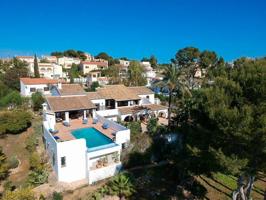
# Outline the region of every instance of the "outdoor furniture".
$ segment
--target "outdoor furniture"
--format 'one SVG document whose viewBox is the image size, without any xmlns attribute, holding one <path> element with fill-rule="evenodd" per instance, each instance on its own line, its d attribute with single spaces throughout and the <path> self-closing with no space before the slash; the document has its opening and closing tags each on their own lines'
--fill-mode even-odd
<svg viewBox="0 0 266 200">
<path fill-rule="evenodd" d="M 87 124 L 88 123 L 88 119 L 83 119 L 82 122 L 82 124 Z"/>
<path fill-rule="evenodd" d="M 102 126 L 103 129 L 108 129 L 109 128 L 109 124 L 105 122 L 104 122 Z"/>
<path fill-rule="evenodd" d="M 56 122 L 62 122 L 64 120 L 61 118 L 56 118 Z"/>
<path fill-rule="evenodd" d="M 69 127 L 70 125 L 70 123 L 66 121 L 64 121 L 63 124 L 64 126 Z"/>
<path fill-rule="evenodd" d="M 50 133 L 55 134 L 59 132 L 58 130 L 54 130 L 50 128 L 49 131 Z"/>
<path fill-rule="evenodd" d="M 93 120 L 93 124 L 97 124 L 98 123 L 98 119 L 94 118 Z"/>
<path fill-rule="evenodd" d="M 56 140 L 59 140 L 61 138 L 57 136 L 54 136 L 55 141 Z"/>
</svg>

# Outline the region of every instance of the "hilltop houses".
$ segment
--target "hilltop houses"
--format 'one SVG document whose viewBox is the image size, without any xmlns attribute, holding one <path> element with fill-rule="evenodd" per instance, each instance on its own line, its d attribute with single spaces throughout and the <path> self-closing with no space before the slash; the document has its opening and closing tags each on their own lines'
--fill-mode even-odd
<svg viewBox="0 0 266 200">
<path fill-rule="evenodd" d="M 104 69 L 108 68 L 108 61 L 98 60 L 100 61 L 82 61 L 80 64 L 80 70 L 81 70 L 83 74 L 87 74 L 92 71 L 95 70 Z"/>
</svg>

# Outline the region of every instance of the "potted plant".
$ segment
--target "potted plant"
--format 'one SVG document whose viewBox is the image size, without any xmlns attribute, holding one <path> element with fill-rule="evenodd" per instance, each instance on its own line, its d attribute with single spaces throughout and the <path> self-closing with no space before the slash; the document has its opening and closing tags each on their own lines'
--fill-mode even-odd
<svg viewBox="0 0 266 200">
<path fill-rule="evenodd" d="M 113 154 L 112 158 L 115 163 L 118 163 L 119 161 L 119 156 L 118 152 L 117 152 L 113 153 Z"/>
<path fill-rule="evenodd" d="M 107 166 L 108 164 L 108 159 L 106 155 L 103 159 L 103 166 Z"/>
<path fill-rule="evenodd" d="M 100 159 L 97 161 L 96 168 L 101 168 L 103 165 L 102 159 Z"/>
</svg>

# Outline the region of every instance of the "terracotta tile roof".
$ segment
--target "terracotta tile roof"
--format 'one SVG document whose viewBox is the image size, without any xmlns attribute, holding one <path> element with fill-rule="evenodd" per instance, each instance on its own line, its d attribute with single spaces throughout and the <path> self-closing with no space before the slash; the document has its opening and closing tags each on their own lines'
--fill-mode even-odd
<svg viewBox="0 0 266 200">
<path fill-rule="evenodd" d="M 133 92 L 126 87 L 127 86 L 121 85 L 106 85 L 106 86 L 102 88 L 98 88 L 97 91 L 100 95 L 101 96 L 105 99 L 113 99 L 117 101 L 129 100 L 133 100 L 140 99 L 140 97 L 134 92 Z"/>
<path fill-rule="evenodd" d="M 31 85 L 46 84 L 54 84 L 58 83 L 58 80 L 53 79 L 39 78 L 20 78 L 20 81 L 24 83 L 26 85 Z"/>
<path fill-rule="evenodd" d="M 60 90 L 59 88 L 60 95 L 64 96 L 67 95 L 81 95 L 85 94 L 85 92 L 82 87 L 83 86 L 81 86 L 78 84 L 62 84 L 62 88 Z"/>
<path fill-rule="evenodd" d="M 145 110 L 156 111 L 168 109 L 168 107 L 162 105 L 152 104 L 148 104 L 150 105 L 136 106 L 126 107 L 122 107 L 118 108 L 119 112 L 123 115 L 127 114 L 131 114 L 147 109 Z"/>
<path fill-rule="evenodd" d="M 88 92 L 86 93 L 89 100 L 101 99 L 105 99 L 97 92 Z"/>
<path fill-rule="evenodd" d="M 144 86 L 141 86 L 137 87 L 129 87 L 127 88 L 138 95 L 155 94 L 154 93 L 151 89 L 150 89 Z"/>
<path fill-rule="evenodd" d="M 46 97 L 46 100 L 51 110 L 55 112 L 66 111 L 80 110 L 89 109 L 95 108 L 94 104 L 90 101 L 88 99 L 85 95 L 83 96 L 74 96 L 62 97 L 64 96 L 58 97 L 53 96 L 49 97 Z"/>
</svg>

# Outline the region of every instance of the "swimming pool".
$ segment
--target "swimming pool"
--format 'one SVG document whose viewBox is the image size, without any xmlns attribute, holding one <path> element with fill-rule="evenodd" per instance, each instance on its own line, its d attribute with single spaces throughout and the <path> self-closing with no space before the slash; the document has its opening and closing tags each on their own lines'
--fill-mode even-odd
<svg viewBox="0 0 266 200">
<path fill-rule="evenodd" d="M 94 128 L 90 127 L 91 128 L 85 128 L 74 130 L 71 132 L 74 137 L 78 139 L 84 138 L 86 141 L 86 145 L 89 150 L 89 151 L 96 150 L 113 146 L 115 146 L 115 143 L 109 138 Z"/>
</svg>

